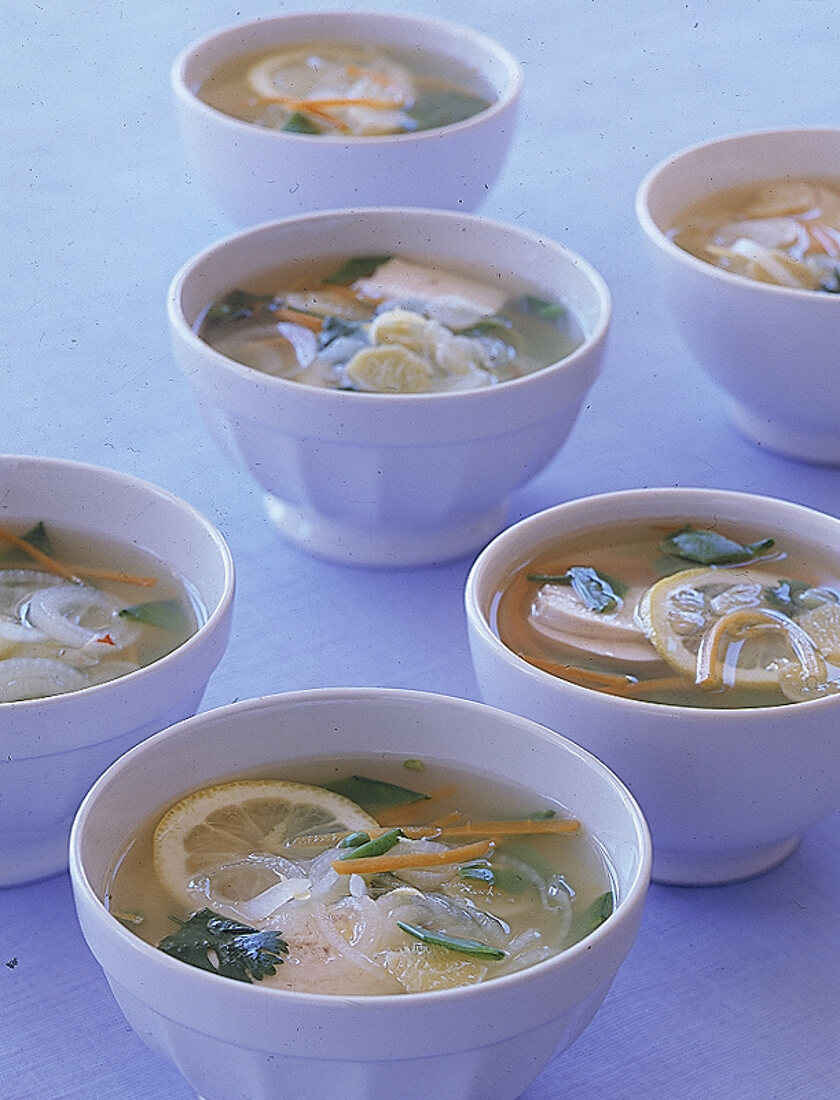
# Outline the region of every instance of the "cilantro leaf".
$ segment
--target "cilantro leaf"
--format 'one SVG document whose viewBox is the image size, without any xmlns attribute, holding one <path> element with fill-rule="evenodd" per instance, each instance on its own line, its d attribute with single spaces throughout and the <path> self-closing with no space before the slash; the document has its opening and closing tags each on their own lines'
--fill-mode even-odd
<svg viewBox="0 0 840 1100">
<path fill-rule="evenodd" d="M 276 966 L 283 963 L 282 955 L 288 952 L 288 945 L 277 932 L 256 930 L 248 926 L 221 916 L 207 907 L 193 914 L 186 922 L 178 921 L 179 930 L 159 942 L 158 948 L 181 961 L 216 974 L 247 982 L 261 979 L 276 972 Z"/>
</svg>

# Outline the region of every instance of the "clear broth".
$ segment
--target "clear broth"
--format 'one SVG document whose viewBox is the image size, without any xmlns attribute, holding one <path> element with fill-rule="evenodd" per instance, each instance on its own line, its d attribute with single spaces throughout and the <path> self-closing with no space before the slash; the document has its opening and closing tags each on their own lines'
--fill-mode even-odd
<svg viewBox="0 0 840 1100">
<path fill-rule="evenodd" d="M 625 601 L 629 626 L 638 620 L 638 608 L 644 594 L 662 579 L 689 570 L 711 569 L 724 586 L 753 574 L 766 575 L 768 588 L 784 580 L 796 579 L 840 597 L 840 563 L 823 548 L 806 545 L 786 534 L 777 536 L 772 547 L 744 565 L 708 566 L 662 553 L 660 542 L 683 525 L 626 524 L 601 526 L 553 541 L 520 565 L 500 589 L 493 602 L 492 624 L 501 641 L 524 660 L 553 674 L 593 690 L 658 703 L 710 708 L 773 706 L 793 702 L 775 682 L 740 686 L 735 674 L 728 683 L 700 687 L 695 681 L 695 668 L 676 669 L 645 634 L 643 625 L 625 653 L 609 640 L 588 643 L 583 636 L 550 635 L 536 627 L 533 611 L 542 583 L 528 578 L 564 575 L 572 566 L 591 567 L 629 587 Z M 727 524 L 721 533 L 745 545 L 776 533 Z M 825 656 L 828 691 L 836 691 L 840 668 L 840 651 Z M 687 636 L 688 655 L 681 649 L 681 656 L 690 663 L 699 639 Z M 726 660 L 741 660 L 736 644 Z M 594 625 L 599 630 L 603 615 Z"/>
<path fill-rule="evenodd" d="M 453 895 L 466 905 L 495 913 L 511 926 L 510 939 L 529 928 L 533 942 L 514 959 L 480 965 L 487 973 L 478 974 L 474 960 L 468 959 L 462 981 L 448 977 L 445 984 L 471 984 L 545 959 L 569 947 L 593 928 L 592 909 L 604 895 L 613 896 L 613 874 L 598 843 L 581 827 L 574 832 L 512 838 L 501 842 L 491 857 L 523 862 L 562 896 L 556 910 L 540 905 L 530 886 L 524 895 L 513 895 L 481 883 L 453 887 Z M 318 785 L 328 784 L 342 777 L 359 774 L 428 793 L 454 783 L 455 793 L 431 804 L 426 820 L 435 820 L 457 808 L 467 820 L 497 820 L 555 811 L 560 818 L 570 816 L 558 801 L 510 784 L 500 785 L 464 769 L 424 761 L 422 771 L 408 770 L 403 759 L 385 753 L 361 758 L 308 760 L 230 778 L 277 778 Z M 182 902 L 175 902 L 157 879 L 152 861 L 152 835 L 167 806 L 160 808 L 144 824 L 121 853 L 106 884 L 105 904 L 142 938 L 155 946 L 189 915 Z M 264 978 L 262 984 L 286 988 L 350 994 L 411 992 L 386 972 L 369 977 L 371 966 L 381 971 L 384 954 L 371 948 L 365 965 L 348 970 L 334 959 L 314 973 L 305 959 L 297 965 L 294 934 L 288 934 L 289 956 L 274 977 Z M 464 967 L 464 956 L 397 936 L 414 962 L 430 952 L 435 965 Z M 282 906 L 276 915 L 258 926 L 277 928 L 283 935 L 286 922 Z M 207 904 L 217 912 L 225 912 L 224 903 L 214 896 L 207 902 L 200 893 L 198 904 Z M 235 908 L 226 915 L 237 917 Z M 307 916 L 307 929 L 314 922 Z"/>
</svg>

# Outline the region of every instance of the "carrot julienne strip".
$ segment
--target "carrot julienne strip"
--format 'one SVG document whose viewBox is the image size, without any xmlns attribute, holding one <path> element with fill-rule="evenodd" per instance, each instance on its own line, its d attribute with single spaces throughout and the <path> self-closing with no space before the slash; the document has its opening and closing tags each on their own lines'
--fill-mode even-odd
<svg viewBox="0 0 840 1100">
<path fill-rule="evenodd" d="M 443 866 L 486 856 L 495 846 L 492 840 L 485 839 L 438 852 L 425 851 L 405 853 L 394 850 L 381 856 L 357 859 L 341 859 L 332 861 L 332 867 L 338 874 L 350 874 L 354 873 L 369 874 L 408 868 L 425 868 Z"/>
<path fill-rule="evenodd" d="M 46 569 L 75 583 L 79 583 L 81 576 L 96 579 L 113 580 L 145 587 L 150 587 L 157 583 L 156 578 L 140 576 L 118 571 L 101 569 L 94 567 L 71 567 L 48 555 L 24 539 L 0 529 L 0 541 L 5 541 L 26 553 Z"/>
<path fill-rule="evenodd" d="M 68 567 L 57 561 L 22 538 L 7 532 L 0 530 L 0 539 L 12 545 L 21 550 L 48 570 L 75 582 L 79 582 L 79 577 L 71 571 Z"/>
<path fill-rule="evenodd" d="M 324 323 L 322 318 L 306 312 L 289 307 L 282 307 L 273 311 L 272 315 L 275 319 L 296 324 L 309 329 L 315 332 L 321 332 Z"/>
</svg>

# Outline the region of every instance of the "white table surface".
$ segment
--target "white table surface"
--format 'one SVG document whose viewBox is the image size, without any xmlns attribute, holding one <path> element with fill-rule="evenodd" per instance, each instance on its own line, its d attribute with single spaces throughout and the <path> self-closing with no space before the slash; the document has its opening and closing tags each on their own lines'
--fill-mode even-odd
<svg viewBox="0 0 840 1100">
<path fill-rule="evenodd" d="M 167 67 L 183 44 L 216 27 L 271 10 L 254 0 L 4 0 L 0 173 L 0 272 L 0 450 L 73 458 L 131 472 L 172 490 L 211 516 L 228 539 L 237 563 L 239 585 L 232 642 L 205 695 L 204 708 L 263 693 L 327 685 L 383 685 L 477 697 L 467 651 L 461 593 L 469 563 L 398 572 L 360 571 L 315 560 L 281 543 L 263 516 L 259 490 L 215 448 L 170 357 L 163 310 L 167 281 L 184 260 L 233 228 L 210 205 L 182 158 L 170 110 Z M 531 0 L 417 1 L 410 8 L 459 20 L 493 33 L 523 60 L 527 81 L 519 129 L 506 171 L 481 212 L 552 236 L 592 261 L 612 288 L 615 314 L 605 367 L 562 453 L 513 500 L 512 520 L 569 498 L 603 490 L 659 484 L 739 488 L 780 496 L 840 515 L 839 470 L 796 464 L 746 443 L 729 427 L 720 396 L 693 363 L 664 313 L 632 212 L 635 187 L 647 168 L 673 150 L 706 137 L 765 126 L 840 122 L 840 12 L 834 0 Z M 840 814 L 815 827 L 787 863 L 753 881 L 721 888 L 652 888 L 640 937 L 594 1023 L 525 1093 L 526 1100 L 759 1100 L 840 1097 Z M 67 875 L 0 894 L 0 1096 L 9 1100 L 187 1100 L 191 1093 L 174 1069 L 147 1050 L 125 1023 L 77 928 Z M 346 0 L 312 1 L 307 8 L 351 8 Z"/>
</svg>

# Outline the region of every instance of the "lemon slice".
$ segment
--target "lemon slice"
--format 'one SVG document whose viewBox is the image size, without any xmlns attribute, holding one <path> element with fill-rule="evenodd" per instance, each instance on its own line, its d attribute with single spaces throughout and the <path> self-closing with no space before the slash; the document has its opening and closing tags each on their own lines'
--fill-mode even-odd
<svg viewBox="0 0 840 1100">
<path fill-rule="evenodd" d="M 201 873 L 255 853 L 280 853 L 287 840 L 309 833 L 343 833 L 377 828 L 377 821 L 348 798 L 320 787 L 280 780 L 266 779 L 233 781 L 198 790 L 186 796 L 168 810 L 157 824 L 153 836 L 153 864 L 159 880 L 173 896 L 189 906 L 195 900 L 189 883 Z"/>
<path fill-rule="evenodd" d="M 407 992 L 423 992 L 479 983 L 487 975 L 488 966 L 477 959 L 460 958 L 445 948 L 432 945 L 412 944 L 382 952 L 380 959 L 384 969 L 394 977 Z"/>
<path fill-rule="evenodd" d="M 642 628 L 668 663 L 693 680 L 709 682 L 720 680 L 723 685 L 755 691 L 776 688 L 792 664 L 817 676 L 824 674 L 813 645 L 802 627 L 773 608 L 764 595 L 765 588 L 775 586 L 776 577 L 759 569 L 686 569 L 656 582 L 642 597 L 637 614 Z M 707 665 L 708 638 L 719 635 L 715 640 L 713 667 L 701 672 L 701 665 Z M 723 660 L 718 661 L 718 649 Z"/>
<path fill-rule="evenodd" d="M 832 601 L 821 604 L 799 616 L 797 620 L 799 624 L 806 632 L 826 659 L 835 664 L 840 664 L 840 602 Z"/>
<path fill-rule="evenodd" d="M 355 354 L 345 368 L 347 376 L 359 389 L 371 392 L 400 393 L 418 393 L 428 391 L 433 377 L 432 367 L 417 354 L 397 344 L 388 344 L 363 349 Z"/>
</svg>

